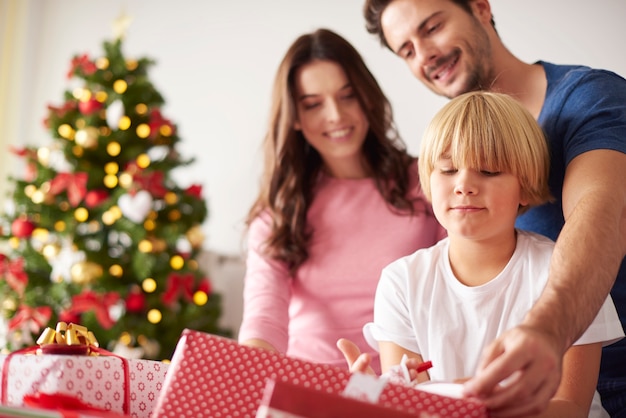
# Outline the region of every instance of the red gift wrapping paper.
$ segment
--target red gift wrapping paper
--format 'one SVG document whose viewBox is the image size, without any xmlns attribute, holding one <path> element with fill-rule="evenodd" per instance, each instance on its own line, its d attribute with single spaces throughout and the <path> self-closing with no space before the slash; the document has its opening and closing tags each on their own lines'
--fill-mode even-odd
<svg viewBox="0 0 626 418">
<path fill-rule="evenodd" d="M 331 418 L 362 417 L 409 418 L 435 418 L 435 416 L 425 413 L 418 415 L 384 407 L 380 405 L 365 402 L 336 394 L 331 394 L 280 381 L 269 379 L 265 388 L 261 404 L 256 413 L 256 418 Z"/>
<path fill-rule="evenodd" d="M 110 356 L 57 355 L 51 354 L 39 355 L 21 354 L 12 354 L 8 360 L 6 355 L 0 355 L 0 371 L 6 384 L 1 394 L 2 404 L 10 406 L 24 406 L 24 396 L 40 393 L 71 395 L 90 405 L 104 410 L 122 413 L 134 418 L 150 418 L 167 372 L 169 364 L 157 361 L 132 359 L 124 360 L 118 357 Z M 128 380 L 126 383 L 124 361 L 128 364 Z M 126 389 L 128 389 L 129 405 L 125 408 Z"/>
<path fill-rule="evenodd" d="M 344 390 L 351 376 L 348 370 L 328 365 L 322 365 L 288 357 L 268 350 L 240 345 L 234 340 L 186 329 L 182 334 L 177 346 L 154 411 L 154 416 L 160 418 L 207 417 L 222 418 L 255 417 L 261 403 L 265 386 L 270 379 L 279 382 L 285 382 L 325 394 L 338 395 Z M 485 418 L 487 414 L 484 405 L 476 401 L 445 397 L 418 390 L 414 388 L 387 383 L 378 399 L 377 405 L 393 410 L 405 412 L 418 417 L 424 413 L 441 418 Z"/>
</svg>

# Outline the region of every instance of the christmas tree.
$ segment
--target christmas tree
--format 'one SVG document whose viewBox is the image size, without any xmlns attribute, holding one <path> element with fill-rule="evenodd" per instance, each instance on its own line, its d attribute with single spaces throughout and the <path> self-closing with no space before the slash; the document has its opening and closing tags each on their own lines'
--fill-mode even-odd
<svg viewBox="0 0 626 418">
<path fill-rule="evenodd" d="M 150 82 L 147 70 L 154 62 L 149 59 L 126 59 L 122 52 L 122 39 L 104 42 L 104 55 L 93 60 L 86 54 L 73 57 L 68 75 L 74 87 L 66 91 L 61 105 L 49 105 L 45 125 L 53 139 L 50 145 L 12 150 L 26 162 L 24 176 L 8 178 L 13 187 L 9 201 L 13 207 L 3 215 L 2 235 L 8 244 L 7 254 L 0 254 L 0 348 L 12 350 L 33 344 L 42 330 L 58 321 L 83 325 L 94 333 L 101 347 L 118 350 L 126 346 L 138 351 L 141 357 L 156 359 L 170 358 L 183 328 L 188 328 L 228 336 L 229 330 L 220 328 L 221 300 L 196 260 L 204 238 L 200 228 L 208 213 L 201 186 L 179 187 L 171 176 L 172 170 L 192 163 L 193 159 L 183 159 L 176 149 L 179 139 L 176 125 L 162 114 L 164 99 Z"/>
</svg>

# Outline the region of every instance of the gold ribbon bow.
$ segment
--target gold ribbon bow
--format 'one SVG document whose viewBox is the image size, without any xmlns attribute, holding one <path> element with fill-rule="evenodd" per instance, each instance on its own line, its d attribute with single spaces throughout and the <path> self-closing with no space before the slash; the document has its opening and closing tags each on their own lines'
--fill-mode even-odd
<svg viewBox="0 0 626 418">
<path fill-rule="evenodd" d="M 71 323 L 69 325 L 64 322 L 58 322 L 55 329 L 48 327 L 46 328 L 37 340 L 37 344 L 41 346 L 52 344 L 55 344 L 61 346 L 74 346 L 99 347 L 99 344 L 93 332 L 89 331 L 87 327 Z"/>
</svg>

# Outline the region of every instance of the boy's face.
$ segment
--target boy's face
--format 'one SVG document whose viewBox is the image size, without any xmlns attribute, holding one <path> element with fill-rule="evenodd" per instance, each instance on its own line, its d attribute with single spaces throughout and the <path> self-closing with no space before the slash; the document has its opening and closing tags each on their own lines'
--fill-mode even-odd
<svg viewBox="0 0 626 418">
<path fill-rule="evenodd" d="M 478 6 L 479 14 L 475 16 L 449 0 L 394 0 L 386 7 L 381 17 L 381 25 L 386 41 L 394 53 L 404 60 L 415 77 L 437 94 L 452 98 L 466 92 L 488 89 L 493 79 L 492 70 L 493 63 L 490 40 L 485 28 L 483 21 L 489 22 L 490 16 L 488 3 L 481 1 L 473 2 L 487 6 L 485 11 Z"/>
<path fill-rule="evenodd" d="M 430 178 L 431 196 L 435 216 L 447 231 L 450 237 L 458 236 L 467 239 L 476 240 L 497 239 L 502 237 L 509 238 L 514 229 L 519 206 L 528 204 L 523 198 L 521 188 L 517 177 L 508 173 L 502 173 L 455 167 L 451 159 L 443 157 L 436 164 Z"/>
</svg>

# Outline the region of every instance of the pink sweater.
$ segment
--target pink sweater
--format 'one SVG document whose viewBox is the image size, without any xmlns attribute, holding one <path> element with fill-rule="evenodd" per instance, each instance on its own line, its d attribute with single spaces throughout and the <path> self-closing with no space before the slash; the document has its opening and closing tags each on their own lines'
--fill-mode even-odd
<svg viewBox="0 0 626 418">
<path fill-rule="evenodd" d="M 391 262 L 420 248 L 431 246 L 445 236 L 445 232 L 432 215 L 426 215 L 422 209 L 417 216 L 404 216 L 392 212 L 378 192 L 372 179 L 351 180 L 322 177 L 314 199 L 307 215 L 308 223 L 313 232 L 308 258 L 292 277 L 288 272 L 284 263 L 265 257 L 260 250 L 270 231 L 267 216 L 262 216 L 253 221 L 248 232 L 247 270 L 244 283 L 244 316 L 238 337 L 240 342 L 254 338 L 262 339 L 287 355 L 315 362 L 347 367 L 341 352 L 336 347 L 336 341 L 342 337 L 352 340 L 364 351 L 372 353 L 374 369 L 379 372 L 378 355 L 370 349 L 363 336 L 362 327 L 373 320 L 373 305 L 375 292 L 382 268 Z M 412 165 L 411 176 L 415 181 L 412 189 L 425 200 L 418 187 L 416 171 Z M 417 208 L 423 208 L 425 203 L 418 204 Z"/>
</svg>

